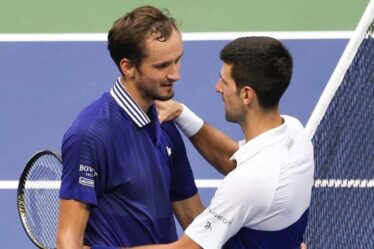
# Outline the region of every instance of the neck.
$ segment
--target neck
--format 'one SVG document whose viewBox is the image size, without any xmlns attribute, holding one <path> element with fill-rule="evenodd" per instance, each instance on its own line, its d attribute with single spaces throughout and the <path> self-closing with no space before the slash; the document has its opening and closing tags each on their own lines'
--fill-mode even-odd
<svg viewBox="0 0 374 249">
<path fill-rule="evenodd" d="M 138 89 L 133 81 L 129 80 L 127 80 L 122 76 L 120 79 L 120 81 L 122 85 L 124 88 L 133 99 L 140 108 L 146 113 L 147 113 L 149 109 L 153 102 L 153 100 L 151 99 L 146 98 L 142 92 Z"/>
<path fill-rule="evenodd" d="M 275 110 L 265 111 L 260 111 L 249 113 L 245 119 L 245 121 L 241 126 L 242 129 L 244 133 L 246 141 L 248 141 L 258 136 L 267 131 L 277 127 L 283 124 L 283 120 L 280 114 L 278 109 L 273 109 Z"/>
</svg>

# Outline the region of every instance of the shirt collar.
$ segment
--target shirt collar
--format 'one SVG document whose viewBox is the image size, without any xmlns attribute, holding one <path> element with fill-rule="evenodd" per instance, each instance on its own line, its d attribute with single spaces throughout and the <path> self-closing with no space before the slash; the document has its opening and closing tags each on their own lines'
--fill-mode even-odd
<svg viewBox="0 0 374 249">
<path fill-rule="evenodd" d="M 287 134 L 287 119 L 283 116 L 281 117 L 285 120 L 283 124 L 277 127 L 267 131 L 252 139 L 247 142 L 243 140 L 239 142 L 239 150 L 234 153 L 230 160 L 236 160 L 238 166 L 242 162 L 248 159 L 264 148 L 276 143 L 284 138 Z"/>
<path fill-rule="evenodd" d="M 144 112 L 136 103 L 130 95 L 125 89 L 122 85 L 119 77 L 116 82 L 110 91 L 111 96 L 114 98 L 117 103 L 128 115 L 132 120 L 138 127 L 142 127 L 150 123 L 151 123 L 151 121 L 147 115 Z"/>
</svg>

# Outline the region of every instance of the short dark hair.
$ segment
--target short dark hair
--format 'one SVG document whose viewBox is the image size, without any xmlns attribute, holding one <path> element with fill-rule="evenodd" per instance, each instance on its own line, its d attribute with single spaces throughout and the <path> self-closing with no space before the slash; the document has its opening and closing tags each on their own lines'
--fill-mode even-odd
<svg viewBox="0 0 374 249">
<path fill-rule="evenodd" d="M 292 65 L 293 67 L 292 57 L 287 49 L 283 46 L 281 42 L 276 39 L 269 37 L 243 37 L 235 40 L 226 45 L 221 51 L 220 56 L 221 60 L 225 63 L 232 65 L 232 70 L 231 75 L 235 82 L 238 90 L 245 86 L 250 86 L 256 93 L 260 107 L 267 109 L 271 109 L 278 106 L 281 97 L 287 88 L 290 82 L 292 74 Z"/>
<path fill-rule="evenodd" d="M 137 67 L 139 66 L 143 58 L 147 57 L 146 50 L 146 46 L 145 41 L 149 36 L 153 36 L 155 40 L 162 41 L 166 41 L 171 35 L 174 29 L 178 31 L 175 19 L 169 16 L 168 10 L 162 11 L 152 6 L 143 6 L 135 9 L 132 12 L 128 13 L 114 22 L 113 26 L 108 34 L 108 49 L 112 58 L 118 67 L 120 69 L 120 62 L 123 58 L 127 58 Z"/>
</svg>

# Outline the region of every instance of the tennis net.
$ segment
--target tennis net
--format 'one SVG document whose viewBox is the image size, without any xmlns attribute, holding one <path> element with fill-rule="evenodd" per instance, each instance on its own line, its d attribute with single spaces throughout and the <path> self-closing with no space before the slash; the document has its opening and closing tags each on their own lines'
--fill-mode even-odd
<svg viewBox="0 0 374 249">
<path fill-rule="evenodd" d="M 374 248 L 374 109 L 374 19 L 374 0 L 371 0 L 354 34 L 347 46 L 316 107 L 311 116 L 306 128 L 313 142 L 315 150 L 315 184 L 313 190 L 308 224 L 305 239 L 309 249 L 337 249 Z"/>
</svg>

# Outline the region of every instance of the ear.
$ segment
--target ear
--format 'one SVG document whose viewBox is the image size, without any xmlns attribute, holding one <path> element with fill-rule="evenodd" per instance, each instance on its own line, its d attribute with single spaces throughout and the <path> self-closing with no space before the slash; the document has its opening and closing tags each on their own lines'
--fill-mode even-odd
<svg viewBox="0 0 374 249">
<path fill-rule="evenodd" d="M 129 78 L 134 77 L 135 70 L 135 66 L 129 59 L 125 58 L 123 58 L 120 62 L 120 67 L 121 71 L 124 76 Z"/>
<path fill-rule="evenodd" d="M 255 96 L 255 92 L 254 91 L 251 87 L 247 86 L 245 86 L 240 90 L 240 94 L 243 101 L 243 104 L 250 104 Z"/>
</svg>

